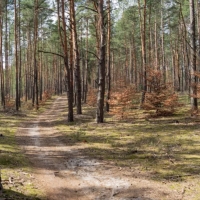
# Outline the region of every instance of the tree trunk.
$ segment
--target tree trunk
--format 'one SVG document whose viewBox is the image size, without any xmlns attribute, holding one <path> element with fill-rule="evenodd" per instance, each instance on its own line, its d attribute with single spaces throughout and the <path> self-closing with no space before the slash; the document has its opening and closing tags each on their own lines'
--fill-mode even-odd
<svg viewBox="0 0 200 200">
<path fill-rule="evenodd" d="M 67 32 L 66 28 L 65 11 L 65 1 L 63 0 L 61 0 L 61 9 L 62 27 L 62 31 L 61 29 L 60 12 L 60 0 L 57 1 L 58 26 L 61 43 L 63 49 L 65 70 L 66 70 L 66 75 L 67 81 L 66 79 L 67 84 L 67 88 L 68 106 L 68 122 L 72 122 L 74 121 L 73 116 L 73 72 L 72 74 L 73 70 L 74 69 L 70 68 L 68 60 L 68 51 Z"/>
<path fill-rule="evenodd" d="M 14 30 L 15 34 L 14 32 L 15 44 L 15 61 L 16 73 L 15 75 L 16 81 L 15 85 L 16 83 L 16 101 L 15 99 L 16 103 L 15 101 L 16 105 L 16 111 L 20 110 L 19 109 L 19 97 L 20 99 L 19 94 L 19 73 L 18 58 L 18 33 L 17 35 L 18 31 L 18 27 L 17 25 L 18 21 L 17 8 L 17 0 L 14 0 L 14 19 L 15 17 L 14 22 L 15 26 Z"/>
<path fill-rule="evenodd" d="M 6 4 L 5 19 L 5 94 L 8 99 L 9 95 L 9 76 L 8 61 L 8 54 L 9 56 L 8 49 L 8 7 L 7 3 L 8 5 L 8 0 L 6 0 Z"/>
<path fill-rule="evenodd" d="M 33 93 L 34 91 L 33 100 L 36 100 L 34 101 L 33 102 L 33 106 L 34 104 L 35 101 L 36 106 L 36 109 L 40 108 L 39 107 L 39 98 L 37 97 L 39 97 L 38 93 L 39 95 L 38 84 L 38 70 L 37 55 L 37 51 L 38 35 L 38 8 L 39 10 L 38 5 L 38 0 L 35 0 L 34 3 L 34 53 L 33 57 L 34 61 L 34 86 L 33 86 L 34 88 Z"/>
<path fill-rule="evenodd" d="M 85 73 L 84 82 L 84 87 L 83 85 L 84 89 L 84 98 L 83 96 L 84 100 L 84 103 L 88 102 L 87 101 L 88 84 L 88 43 L 89 27 L 89 20 L 90 19 L 86 18 L 86 45 L 85 60 L 85 71 L 84 75 Z"/>
<path fill-rule="evenodd" d="M 165 55 L 164 40 L 164 28 L 163 19 L 164 21 L 163 16 L 163 7 L 164 5 L 163 0 L 161 0 L 161 49 L 162 53 L 161 51 L 162 55 L 162 66 L 163 74 L 164 84 L 166 84 L 166 72 Z"/>
<path fill-rule="evenodd" d="M 22 69 L 22 63 L 21 48 L 21 29 L 20 31 L 21 23 L 20 17 L 21 7 L 21 3 L 22 2 L 18 1 L 19 6 L 18 7 L 18 39 L 19 55 L 19 107 L 21 107 L 21 103 L 22 91 L 22 73 L 21 75 Z"/>
<path fill-rule="evenodd" d="M 110 106 L 108 102 L 110 100 L 111 84 L 111 68 L 110 64 L 111 56 L 110 50 L 111 36 L 111 13 L 110 0 L 107 0 L 107 13 L 108 11 L 107 18 L 108 22 L 107 23 L 107 96 L 106 107 L 106 111 L 109 112 L 110 108 Z"/>
<path fill-rule="evenodd" d="M 196 65 L 196 55 L 197 51 L 196 42 L 196 36 L 195 13 L 194 4 L 194 0 L 191 0 L 189 1 L 190 5 L 190 33 L 191 57 L 190 66 L 191 64 L 191 107 L 194 112 L 198 110 L 197 92 L 197 81 L 198 83 L 197 77 L 193 74 L 195 73 L 197 68 Z"/>
<path fill-rule="evenodd" d="M 104 16 L 104 12 L 103 8 L 104 0 L 99 0 L 98 3 L 98 9 L 97 7 L 98 15 L 98 24 L 100 40 L 99 58 L 98 69 L 99 74 L 98 75 L 98 91 L 97 102 L 96 121 L 98 123 L 103 123 L 104 121 L 104 104 L 105 86 L 105 56 L 106 52 L 105 37 Z"/>
<path fill-rule="evenodd" d="M 78 46 L 77 37 L 76 24 L 75 13 L 74 4 L 74 0 L 70 0 L 70 5 L 71 13 L 70 17 L 72 26 L 72 36 L 73 48 L 74 68 L 75 82 L 76 96 L 76 100 L 77 114 L 82 114 L 81 97 L 81 86 L 80 69 L 80 59 Z"/>
<path fill-rule="evenodd" d="M 155 47 L 154 45 L 155 49 L 154 47 L 155 55 L 155 68 L 156 70 L 160 70 L 160 68 L 158 62 L 158 49 L 157 34 L 157 20 L 155 17 L 155 26 L 154 33 L 155 37 L 154 42 L 155 40 Z"/>
<path fill-rule="evenodd" d="M 142 86 L 143 90 L 142 93 L 141 104 L 143 104 L 145 99 L 145 95 L 147 91 L 147 80 L 146 57 L 146 0 L 144 0 L 144 8 L 143 15 L 142 17 L 141 11 L 141 7 L 140 0 L 138 0 L 139 11 L 140 19 L 140 27 L 141 37 L 142 53 L 142 64 L 143 68 L 142 66 L 143 71 L 142 74 L 143 74 L 142 81 Z"/>
<path fill-rule="evenodd" d="M 1 83 L 0 81 L 1 85 L 1 104 L 3 107 L 4 109 L 5 107 L 4 91 L 4 83 L 3 68 L 3 52 L 2 54 L 3 46 L 3 33 L 2 35 L 3 29 L 3 20 L 2 3 L 0 6 L 0 73 Z"/>
</svg>

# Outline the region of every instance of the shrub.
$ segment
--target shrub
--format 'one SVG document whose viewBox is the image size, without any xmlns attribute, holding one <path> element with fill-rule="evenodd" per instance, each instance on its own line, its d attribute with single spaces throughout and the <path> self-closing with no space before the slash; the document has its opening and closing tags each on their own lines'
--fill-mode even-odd
<svg viewBox="0 0 200 200">
<path fill-rule="evenodd" d="M 166 84 L 164 82 L 162 78 L 162 74 L 161 71 L 157 70 L 152 70 L 152 69 L 148 71 L 148 80 L 147 78 L 148 84 L 148 92 L 146 92 L 145 96 L 145 100 L 142 106 L 143 106 L 144 109 L 149 110 L 154 110 L 156 111 L 156 115 L 159 116 L 171 115 L 175 112 L 175 108 L 179 106 L 178 100 L 178 96 L 174 91 L 172 86 L 170 83 Z"/>
<path fill-rule="evenodd" d="M 97 89 L 91 88 L 89 88 L 87 96 L 87 103 L 89 106 L 93 106 L 93 107 L 97 105 Z"/>
<path fill-rule="evenodd" d="M 133 100 L 136 94 L 135 87 L 131 85 L 129 86 L 128 86 L 121 84 L 118 89 L 117 89 L 112 92 L 111 93 L 111 97 L 109 101 L 108 102 L 110 105 L 110 113 L 112 114 L 119 119 L 124 119 L 128 118 L 129 115 L 131 110 L 130 109 L 132 108 L 133 104 Z"/>
</svg>

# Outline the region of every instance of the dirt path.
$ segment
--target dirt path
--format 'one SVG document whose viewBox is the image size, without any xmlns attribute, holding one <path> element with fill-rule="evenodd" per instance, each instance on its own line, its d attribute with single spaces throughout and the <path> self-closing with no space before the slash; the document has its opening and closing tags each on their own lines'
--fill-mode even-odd
<svg viewBox="0 0 200 200">
<path fill-rule="evenodd" d="M 159 200 L 157 199 L 164 200 L 164 199 L 175 200 L 181 199 L 181 194 L 177 191 L 168 188 L 167 185 L 149 180 L 142 176 L 139 171 L 126 168 L 122 169 L 114 165 L 103 160 L 96 160 L 85 155 L 84 156 L 82 150 L 85 146 L 80 144 L 72 145 L 68 144 L 66 140 L 63 140 L 63 136 L 54 128 L 53 121 L 57 118 L 62 116 L 58 115 L 65 110 L 67 110 L 65 105 L 67 101 L 65 96 L 56 99 L 51 108 L 38 117 L 37 121 L 28 122 L 23 124 L 22 128 L 19 128 L 18 135 L 20 139 L 19 142 L 25 153 L 33 164 L 35 176 L 38 187 L 45 192 L 48 200 Z"/>
</svg>

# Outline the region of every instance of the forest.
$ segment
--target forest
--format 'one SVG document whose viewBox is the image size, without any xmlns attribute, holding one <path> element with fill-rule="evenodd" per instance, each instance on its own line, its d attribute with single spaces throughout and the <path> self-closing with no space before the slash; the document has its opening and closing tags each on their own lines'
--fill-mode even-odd
<svg viewBox="0 0 200 200">
<path fill-rule="evenodd" d="M 108 113 L 111 105 L 116 108 L 117 92 L 124 91 L 124 100 L 129 97 L 125 94 L 130 88 L 134 97 L 141 93 L 140 106 L 147 109 L 161 110 L 161 106 L 170 114 L 176 106 L 175 101 L 179 92 L 187 92 L 191 101 L 191 111 L 195 113 L 197 109 L 198 87 L 198 74 L 200 30 L 199 25 L 200 18 L 198 1 L 145 1 L 128 1 L 110 2 L 80 1 L 74 2 L 56 1 L 48 2 L 43 0 L 33 1 L 7 1 L 2 2 L 0 10 L 1 22 L 0 26 L 1 34 L 0 56 L 1 80 L 1 104 L 4 109 L 14 101 L 16 111 L 20 109 L 22 102 L 32 101 L 32 106 L 38 109 L 40 103 L 45 95 L 61 94 L 67 90 L 68 102 L 68 122 L 73 121 L 73 107 L 76 106 L 78 115 L 82 113 L 81 104 L 97 97 L 96 104 L 97 110 L 96 121 L 102 124 L 104 116 L 104 104 Z"/>
<path fill-rule="evenodd" d="M 0 4 L 0 137 L 0 189 L 3 193 L 2 199 L 43 199 L 52 197 L 52 200 L 69 199 L 87 199 L 134 199 L 138 200 L 169 199 L 179 200 L 190 199 L 200 199 L 199 176 L 199 167 L 200 163 L 199 132 L 200 117 L 198 111 L 200 67 L 200 2 L 195 0 L 64 0 L 3 0 Z M 47 168 L 55 175 L 55 186 L 53 187 L 46 182 L 41 194 L 36 183 L 41 181 L 44 175 L 49 182 L 52 178 L 47 175 Z M 78 182 L 72 177 L 72 186 L 62 180 L 72 174 L 69 170 L 79 172 L 83 182 Z M 100 172 L 108 169 L 113 173 L 118 173 L 121 181 L 112 178 L 107 174 L 100 176 Z M 61 152 L 66 152 L 68 161 L 62 164 L 64 157 Z M 139 181 L 127 180 L 134 175 Z M 83 188 L 74 191 L 74 189 L 85 183 Z M 62 191 L 61 187 L 68 188 L 68 193 Z M 142 183 L 143 180 L 147 180 L 145 188 Z M 88 179 L 84 181 L 83 171 Z M 37 170 L 33 172 L 33 164 Z M 90 187 L 89 181 L 95 185 Z M 100 180 L 97 184 L 93 179 Z M 31 179 L 33 173 L 35 181 Z M 104 179 L 109 180 L 106 184 Z"/>
</svg>

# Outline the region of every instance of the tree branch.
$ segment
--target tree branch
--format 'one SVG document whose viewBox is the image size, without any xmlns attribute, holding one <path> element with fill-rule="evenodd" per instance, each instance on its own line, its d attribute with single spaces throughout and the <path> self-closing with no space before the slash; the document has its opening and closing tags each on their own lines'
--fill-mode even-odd
<svg viewBox="0 0 200 200">
<path fill-rule="evenodd" d="M 58 53 L 47 51 L 42 50 L 38 50 L 38 52 L 47 53 L 59 56 L 63 58 L 64 58 L 64 55 L 62 55 Z"/>
<path fill-rule="evenodd" d="M 90 10 L 96 13 L 98 13 L 96 10 L 90 7 L 86 6 L 78 6 L 81 8 L 82 7 L 86 9 Z"/>
<path fill-rule="evenodd" d="M 99 61 L 100 59 L 95 53 L 85 49 L 88 53 L 90 53 L 95 56 Z"/>
</svg>

